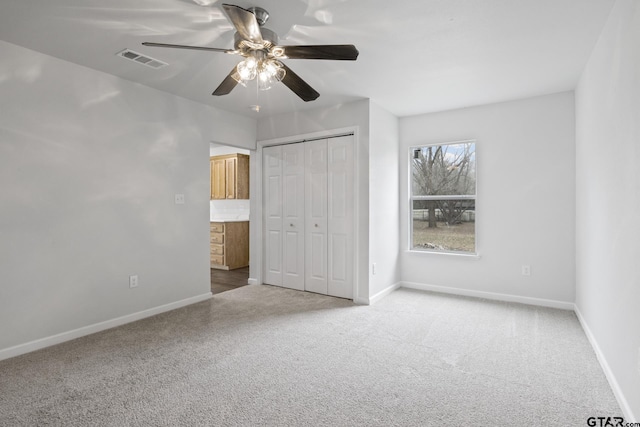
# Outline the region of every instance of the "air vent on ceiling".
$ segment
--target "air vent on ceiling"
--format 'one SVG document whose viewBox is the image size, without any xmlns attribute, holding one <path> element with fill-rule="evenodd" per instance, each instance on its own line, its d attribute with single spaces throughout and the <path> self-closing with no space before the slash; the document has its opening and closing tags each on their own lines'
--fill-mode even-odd
<svg viewBox="0 0 640 427">
<path fill-rule="evenodd" d="M 137 52 L 133 51 L 129 49 L 125 49 L 117 53 L 117 55 L 124 58 L 147 66 L 156 69 L 158 69 L 168 65 L 168 64 L 164 62 L 141 54 Z"/>
</svg>

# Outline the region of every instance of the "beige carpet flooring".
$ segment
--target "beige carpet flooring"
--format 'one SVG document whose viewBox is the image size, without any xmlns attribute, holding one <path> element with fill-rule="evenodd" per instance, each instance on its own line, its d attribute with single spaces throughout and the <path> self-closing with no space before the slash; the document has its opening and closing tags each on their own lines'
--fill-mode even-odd
<svg viewBox="0 0 640 427">
<path fill-rule="evenodd" d="M 0 426 L 481 426 L 585 426 L 590 416 L 617 416 L 621 412 L 590 346 L 573 312 L 399 289 L 371 307 L 353 305 L 350 301 L 274 287 L 250 285 L 216 295 L 211 300 L 4 361 L 0 362 Z"/>
</svg>

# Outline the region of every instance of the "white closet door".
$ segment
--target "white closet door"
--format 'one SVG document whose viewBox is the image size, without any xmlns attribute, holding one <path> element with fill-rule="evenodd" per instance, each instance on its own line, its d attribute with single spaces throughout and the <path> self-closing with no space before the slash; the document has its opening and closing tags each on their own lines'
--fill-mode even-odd
<svg viewBox="0 0 640 427">
<path fill-rule="evenodd" d="M 353 298 L 354 262 L 354 184 L 354 136 L 344 136 L 329 139 L 327 143 L 328 159 L 327 177 L 328 181 L 328 195 L 327 224 L 328 250 L 327 291 L 328 295 L 346 298 Z"/>
<path fill-rule="evenodd" d="M 305 176 L 305 214 L 306 222 L 305 245 L 305 290 L 323 294 L 327 294 L 327 184 L 327 139 L 315 141 L 305 142 L 306 171 Z"/>
<path fill-rule="evenodd" d="M 265 239 L 265 283 L 345 298 L 353 298 L 354 262 L 354 158 L 354 136 L 341 137 L 288 145 L 263 148 Z"/>
<path fill-rule="evenodd" d="M 282 161 L 283 195 L 282 199 L 283 221 L 282 229 L 283 233 L 283 280 L 281 284 L 285 287 L 300 290 L 305 290 L 304 263 L 304 228 L 305 220 L 304 215 L 305 205 L 304 201 L 305 189 L 305 153 L 304 144 L 299 143 L 282 146 Z"/>
<path fill-rule="evenodd" d="M 282 232 L 283 218 L 282 175 L 282 146 L 273 146 L 263 148 L 263 184 L 264 188 L 263 195 L 263 209 L 265 220 L 265 230 L 264 234 L 265 242 L 264 250 L 265 270 L 265 283 L 279 286 L 283 286 L 283 236 Z"/>
</svg>

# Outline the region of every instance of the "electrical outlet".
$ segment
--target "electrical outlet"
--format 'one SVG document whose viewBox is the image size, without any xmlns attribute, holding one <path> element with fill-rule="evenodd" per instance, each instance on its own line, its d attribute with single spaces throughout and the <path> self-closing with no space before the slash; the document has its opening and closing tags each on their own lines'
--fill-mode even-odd
<svg viewBox="0 0 640 427">
<path fill-rule="evenodd" d="M 175 194 L 175 204 L 185 204 L 185 195 L 183 194 Z"/>
<path fill-rule="evenodd" d="M 530 276 L 531 274 L 531 270 L 529 265 L 522 265 L 521 270 L 521 274 L 524 276 Z"/>
<path fill-rule="evenodd" d="M 376 263 L 372 263 L 372 275 L 376 275 Z"/>
<path fill-rule="evenodd" d="M 129 286 L 130 288 L 134 288 L 138 287 L 139 283 L 138 276 L 136 275 L 132 275 L 130 276 L 129 277 Z"/>
</svg>

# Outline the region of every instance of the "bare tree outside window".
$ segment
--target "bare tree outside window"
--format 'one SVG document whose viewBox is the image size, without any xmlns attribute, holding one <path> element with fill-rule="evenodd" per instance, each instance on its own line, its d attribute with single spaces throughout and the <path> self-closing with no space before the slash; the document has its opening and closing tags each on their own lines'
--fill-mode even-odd
<svg viewBox="0 0 640 427">
<path fill-rule="evenodd" d="M 411 167 L 412 249 L 421 249 L 448 252 L 475 252 L 475 212 L 476 190 L 476 167 L 475 142 L 467 141 L 411 148 Z"/>
</svg>

